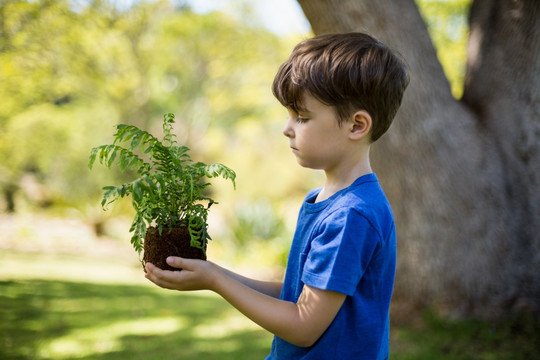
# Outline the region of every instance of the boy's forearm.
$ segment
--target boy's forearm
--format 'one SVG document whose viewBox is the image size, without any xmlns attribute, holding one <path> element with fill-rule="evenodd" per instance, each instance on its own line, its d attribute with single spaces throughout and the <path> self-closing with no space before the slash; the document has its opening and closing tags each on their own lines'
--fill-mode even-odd
<svg viewBox="0 0 540 360">
<path fill-rule="evenodd" d="M 257 286 L 251 287 L 252 284 L 246 284 L 241 280 L 248 279 L 220 267 L 215 277 L 212 290 L 221 296 L 246 316 L 259 325 L 274 334 L 289 342 L 303 346 L 309 345 L 304 338 L 305 331 L 302 329 L 303 325 L 298 306 L 294 302 L 283 301 L 265 293 L 257 291 Z"/>
<path fill-rule="evenodd" d="M 253 289 L 259 292 L 264 294 L 275 298 L 279 298 L 283 282 L 279 281 L 264 281 L 248 278 L 224 268 L 220 267 L 217 265 L 220 270 L 228 276 Z"/>
</svg>

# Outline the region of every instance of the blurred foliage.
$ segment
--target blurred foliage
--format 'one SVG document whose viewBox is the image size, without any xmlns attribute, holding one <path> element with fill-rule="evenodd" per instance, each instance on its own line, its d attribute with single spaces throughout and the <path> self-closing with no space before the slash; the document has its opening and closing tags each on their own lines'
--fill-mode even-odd
<svg viewBox="0 0 540 360">
<path fill-rule="evenodd" d="M 91 174 L 86 166 L 90 149 L 97 144 L 109 143 L 113 126 L 119 123 L 132 124 L 153 133 L 159 133 L 163 113 L 173 112 L 178 116 L 175 128 L 179 143 L 191 147 L 196 161 L 223 163 L 237 172 L 237 190 L 232 192 L 225 182 L 213 180 L 218 206 L 213 207 L 212 238 L 226 240 L 251 252 L 246 244 L 252 239 L 270 240 L 286 245 L 295 224 L 297 211 L 307 190 L 320 184 L 321 174 L 298 167 L 281 134 L 285 112 L 271 94 L 270 85 L 279 65 L 303 36 L 278 37 L 266 30 L 250 17 L 249 1 L 241 2 L 246 16 L 231 16 L 217 11 L 206 14 L 195 14 L 184 1 L 136 1 L 127 6 L 113 0 L 76 1 L 72 0 L 5 0 L 0 3 L 0 169 L 0 210 L 12 212 L 33 211 L 46 207 L 48 211 L 76 213 L 98 225 L 105 217 L 96 213 L 94 204 L 98 204 L 102 186 L 127 181 L 133 174 L 123 174 L 118 170 L 96 169 Z M 464 67 L 465 13 L 470 0 L 437 1 L 417 0 L 455 93 L 459 97 Z M 116 205 L 116 212 L 131 215 L 128 203 Z"/>
<path fill-rule="evenodd" d="M 159 130 L 159 122 L 164 112 L 175 112 L 180 120 L 175 130 L 181 142 L 193 148 L 198 157 L 246 167 L 239 172 L 249 176 L 239 186 L 240 199 L 258 193 L 259 198 L 266 195 L 258 187 L 269 170 L 259 173 L 258 169 L 269 165 L 264 159 L 283 143 L 279 129 L 285 113 L 274 100 L 269 89 L 275 71 L 297 40 L 280 39 L 267 31 L 232 20 L 222 13 L 195 14 L 186 6 L 176 6 L 166 1 L 138 3 L 122 11 L 115 7 L 114 2 L 95 1 L 83 6 L 78 3 L 61 0 L 22 1 L 12 0 L 0 4 L 1 21 L 0 88 L 0 152 L 0 186 L 3 191 L 3 209 L 14 210 L 27 202 L 20 201 L 23 194 L 34 205 L 48 205 L 81 208 L 99 196 L 101 186 L 130 177 L 113 171 L 90 176 L 85 168 L 89 150 L 93 145 L 106 142 L 113 125 L 124 121 L 151 131 Z M 250 161 L 243 161 L 246 150 L 245 135 L 251 139 L 248 144 L 258 148 Z M 270 139 L 266 135 L 271 132 L 277 135 Z M 290 178 L 285 176 L 286 187 Z"/>
<path fill-rule="evenodd" d="M 432 40 L 436 48 L 438 57 L 449 81 L 453 96 L 459 99 L 462 95 L 466 61 L 466 43 L 468 35 L 468 10 L 473 0 L 416 0 L 422 15 L 426 23 Z"/>
<path fill-rule="evenodd" d="M 283 220 L 276 216 L 272 207 L 268 202 L 260 200 L 237 208 L 235 215 L 238 224 L 235 228 L 235 237 L 242 246 L 250 242 L 254 236 L 258 239 L 269 240 L 279 236 L 283 232 L 284 228 Z"/>
</svg>

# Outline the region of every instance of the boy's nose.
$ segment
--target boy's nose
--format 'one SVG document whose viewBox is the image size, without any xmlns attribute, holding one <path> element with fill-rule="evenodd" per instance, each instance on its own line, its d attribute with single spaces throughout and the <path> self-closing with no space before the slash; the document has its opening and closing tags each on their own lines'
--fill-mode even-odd
<svg viewBox="0 0 540 360">
<path fill-rule="evenodd" d="M 292 127 L 292 120 L 294 120 L 290 117 L 289 117 L 286 122 L 283 131 L 282 130 L 283 135 L 289 138 L 293 138 L 294 136 L 294 131 Z"/>
</svg>

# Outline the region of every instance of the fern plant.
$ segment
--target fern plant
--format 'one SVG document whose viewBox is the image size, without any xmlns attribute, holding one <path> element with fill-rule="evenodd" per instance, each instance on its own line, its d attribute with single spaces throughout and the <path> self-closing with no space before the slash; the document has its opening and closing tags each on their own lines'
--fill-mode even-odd
<svg viewBox="0 0 540 360">
<path fill-rule="evenodd" d="M 201 162 L 195 162 L 190 158 L 188 146 L 177 146 L 176 135 L 172 133 L 172 124 L 176 121 L 173 113 L 164 114 L 163 127 L 164 137 L 160 140 L 151 134 L 132 125 L 117 124 L 113 144 L 97 146 L 91 150 L 88 166 L 91 170 L 96 160 L 109 168 L 116 163 L 122 171 L 129 169 L 135 170 L 138 177 L 133 181 L 116 186 L 105 186 L 101 204 L 104 209 L 111 203 L 121 198 L 131 195 L 135 214 L 130 230 L 133 234 L 131 242 L 136 251 L 140 254 L 142 250 L 147 227 L 155 225 L 160 233 L 164 230 L 176 227 L 186 227 L 190 235 L 190 245 L 205 251 L 209 237 L 207 222 L 209 208 L 216 202 L 203 193 L 209 184 L 204 178 L 222 177 L 231 180 L 235 188 L 235 172 L 221 163 L 207 165 Z M 141 157 L 135 153 L 138 148 L 141 153 Z"/>
</svg>

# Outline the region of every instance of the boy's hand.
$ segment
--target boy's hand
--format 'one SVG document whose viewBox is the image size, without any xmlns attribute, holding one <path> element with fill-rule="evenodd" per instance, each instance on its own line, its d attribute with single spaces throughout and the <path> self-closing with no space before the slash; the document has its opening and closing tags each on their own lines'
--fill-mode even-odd
<svg viewBox="0 0 540 360">
<path fill-rule="evenodd" d="M 213 290 L 212 280 L 214 277 L 214 273 L 218 269 L 212 262 L 192 259 L 186 259 L 178 257 L 168 257 L 167 262 L 170 266 L 183 269 L 180 271 L 173 271 L 163 270 L 148 262 L 145 267 L 146 273 L 145 277 L 157 285 L 163 288 L 183 291 L 204 290 Z"/>
</svg>

